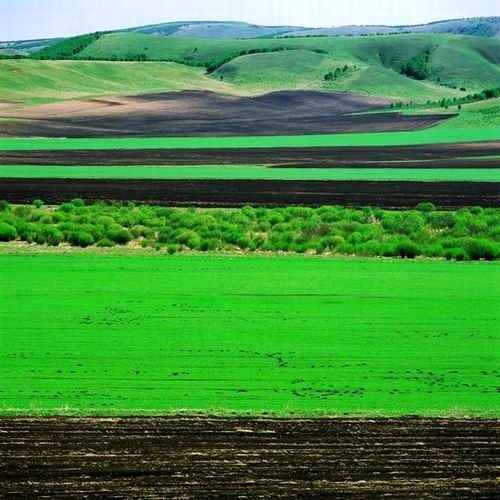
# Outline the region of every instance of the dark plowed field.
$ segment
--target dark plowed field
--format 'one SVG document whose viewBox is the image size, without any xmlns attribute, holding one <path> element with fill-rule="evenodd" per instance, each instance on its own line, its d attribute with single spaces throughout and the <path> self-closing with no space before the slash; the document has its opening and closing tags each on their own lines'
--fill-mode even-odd
<svg viewBox="0 0 500 500">
<path fill-rule="evenodd" d="M 367 205 L 398 209 L 412 208 L 422 202 L 431 202 L 442 209 L 454 209 L 466 206 L 500 207 L 500 184 L 484 182 L 423 182 L 361 181 L 264 181 L 242 180 L 156 180 L 90 179 L 5 179 L 0 183 L 0 198 L 13 203 L 30 203 L 39 197 L 51 205 L 80 197 L 90 201 L 102 200 L 157 204 L 168 206 L 236 207 L 245 205 L 264 206 L 306 205 L 310 206 L 335 205 L 362 207 Z"/>
<path fill-rule="evenodd" d="M 356 114 L 386 107 L 390 104 L 387 100 L 342 93 L 327 93 L 307 91 L 295 91 L 277 92 L 254 97 L 237 97 L 205 92 L 182 92 L 65 102 L 29 108 L 7 114 L 15 119 L 2 121 L 0 125 L 0 135 L 22 137 L 30 136 L 45 137 L 61 137 L 210 136 L 315 134 L 330 133 L 408 131 L 427 128 L 455 116 L 450 114 L 422 115 L 407 115 L 395 113 Z"/>
<path fill-rule="evenodd" d="M 331 420 L 221 419 L 210 418 L 196 419 L 169 418 L 87 419 L 53 418 L 29 419 L 0 418 L 0 495 L 4 498 L 25 498 L 39 496 L 47 498 L 290 498 L 379 498 L 383 496 L 394 498 L 498 498 L 499 434 L 498 421 L 458 420 Z"/>
<path fill-rule="evenodd" d="M 500 159 L 486 159 L 487 156 L 500 155 L 500 141 L 490 141 L 488 142 L 387 147 L 340 147 L 286 148 L 232 148 L 210 149 L 123 149 L 101 150 L 45 150 L 23 151 L 0 151 L 0 164 L 83 165 L 235 165 L 241 164 L 258 165 L 310 167 L 381 167 L 430 168 L 434 167 L 469 168 L 476 166 L 481 168 L 500 167 Z M 463 158 L 482 158 L 477 164 L 474 160 L 463 160 Z"/>
</svg>

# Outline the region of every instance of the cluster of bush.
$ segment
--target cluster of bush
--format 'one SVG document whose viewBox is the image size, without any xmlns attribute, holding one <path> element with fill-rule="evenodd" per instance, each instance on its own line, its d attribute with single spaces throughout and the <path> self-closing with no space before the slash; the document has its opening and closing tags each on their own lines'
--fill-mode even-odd
<svg viewBox="0 0 500 500">
<path fill-rule="evenodd" d="M 56 207 L 46 207 L 39 199 L 31 205 L 13 206 L 0 201 L 0 241 L 22 240 L 31 243 L 57 246 L 64 243 L 79 247 L 126 245 L 133 241 L 145 248 L 165 249 L 170 254 L 187 250 L 206 251 L 284 252 L 413 258 L 420 256 L 453 260 L 497 260 L 500 256 L 500 209 L 465 208 L 455 212 L 437 211 L 431 203 L 420 204 L 415 210 L 398 212 L 373 208 L 355 209 L 332 206 L 318 208 L 292 207 L 274 209 L 246 207 L 239 209 L 185 209 L 143 205 L 137 206 L 131 203 L 125 205 L 98 203 L 87 205 L 80 198 Z"/>
<path fill-rule="evenodd" d="M 341 78 L 346 76 L 354 70 L 352 69 L 357 69 L 355 65 L 351 70 L 348 65 L 346 65 L 342 68 L 338 67 L 332 73 L 332 71 L 328 73 L 324 76 L 324 80 L 327 82 L 335 81 L 340 79 Z"/>
</svg>

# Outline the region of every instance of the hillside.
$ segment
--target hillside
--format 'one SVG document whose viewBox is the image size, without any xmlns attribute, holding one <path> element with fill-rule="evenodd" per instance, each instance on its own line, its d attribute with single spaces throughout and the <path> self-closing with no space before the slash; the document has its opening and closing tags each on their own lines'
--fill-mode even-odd
<svg viewBox="0 0 500 500">
<path fill-rule="evenodd" d="M 69 99 L 77 99 L 116 94 L 132 94 L 184 90 L 211 90 L 215 92 L 228 93 L 233 92 L 232 88 L 205 75 L 202 69 L 189 67 L 173 63 L 103 62 L 71 61 L 51 61 L 8 60 L 0 62 L 0 93 L 3 101 L 25 104 L 38 104 Z"/>
<path fill-rule="evenodd" d="M 168 60 L 189 65 L 207 67 L 212 76 L 240 86 L 256 89 L 313 88 L 317 89 L 352 90 L 357 92 L 394 98 L 432 100 L 497 86 L 500 79 L 500 41 L 489 39 L 451 35 L 425 34 L 410 34 L 370 37 L 334 37 L 212 41 L 126 33 L 114 33 L 103 36 L 80 52 L 77 57 L 83 59 L 130 60 Z M 329 72 L 347 66 L 349 71 L 325 84 L 324 76 Z M 289 54 L 281 54 L 277 51 L 294 51 Z M 57 57 L 57 45 L 52 49 Z"/>
</svg>

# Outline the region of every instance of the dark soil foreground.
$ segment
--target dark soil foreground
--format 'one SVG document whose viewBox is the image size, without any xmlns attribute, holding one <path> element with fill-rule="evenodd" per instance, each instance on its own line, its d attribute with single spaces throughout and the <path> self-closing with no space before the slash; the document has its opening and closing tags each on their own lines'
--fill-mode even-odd
<svg viewBox="0 0 500 500">
<path fill-rule="evenodd" d="M 323 167 L 434 168 L 496 168 L 500 167 L 500 158 L 486 158 L 490 156 L 500 156 L 500 141 L 487 141 L 483 142 L 386 147 L 306 147 L 284 148 L 227 148 L 195 149 L 131 149 L 85 150 L 64 150 L 0 151 L 0 164 L 33 165 L 220 165 L 264 165 L 290 167 Z M 473 160 L 464 158 L 477 158 Z"/>
<path fill-rule="evenodd" d="M 293 205 L 319 206 L 324 205 L 339 205 L 356 207 L 371 206 L 398 209 L 414 208 L 421 202 L 432 202 L 440 209 L 455 209 L 469 206 L 500 207 L 500 184 L 488 182 L 426 182 L 364 181 L 321 181 L 213 180 L 163 180 L 75 179 L 5 178 L 0 182 L 0 198 L 12 203 L 27 204 L 38 198 L 50 204 L 58 204 L 79 197 L 91 202 L 99 200 L 144 203 L 171 206 L 236 207 L 248 205 L 271 207 Z"/>
<path fill-rule="evenodd" d="M 330 419 L 308 420 L 187 418 L 130 418 L 124 419 L 84 418 L 1 418 L 0 423 L 0 497 L 7 498 L 256 498 L 422 498 L 497 498 L 500 491 L 496 480 L 500 463 L 499 422 L 490 420 L 423 420 L 411 419 L 389 420 L 338 420 Z"/>
<path fill-rule="evenodd" d="M 43 137 L 152 137 L 171 136 L 272 135 L 404 131 L 418 130 L 430 127 L 456 116 L 451 114 L 409 115 L 393 112 L 358 114 L 389 107 L 389 100 L 343 93 L 330 93 L 307 91 L 291 91 L 277 92 L 251 97 L 238 97 L 206 92 L 186 91 L 136 96 L 118 96 L 114 98 L 64 102 L 33 107 L 5 114 L 15 119 L 0 121 L 0 135 L 22 137 L 32 136 Z"/>
</svg>

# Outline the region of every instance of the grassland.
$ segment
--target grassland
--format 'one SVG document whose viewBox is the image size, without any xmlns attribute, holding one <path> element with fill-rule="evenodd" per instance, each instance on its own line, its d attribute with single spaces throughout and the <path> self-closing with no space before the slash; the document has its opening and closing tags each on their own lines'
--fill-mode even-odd
<svg viewBox="0 0 500 500">
<path fill-rule="evenodd" d="M 408 101 L 422 102 L 462 96 L 497 85 L 500 78 L 498 55 L 500 44 L 497 40 L 437 34 L 420 34 L 368 37 L 340 37 L 238 40 L 199 40 L 132 33 L 113 33 L 101 37 L 75 56 L 81 61 L 8 60 L 0 62 L 0 90 L 4 99 L 34 104 L 59 100 L 121 94 L 128 94 L 188 89 L 211 90 L 235 94 L 287 89 L 306 89 L 346 91 Z M 426 79 L 421 81 L 401 75 L 404 67 L 425 50 L 431 50 Z M 348 72 L 330 82 L 325 82 L 325 74 L 345 66 L 349 68 Z M 57 45 L 44 50 L 44 57 L 64 58 Z M 145 59 L 152 62 L 122 62 L 122 60 Z M 88 58 L 99 59 L 104 61 L 83 61 Z M 204 74 L 208 67 L 212 75 Z"/>
<path fill-rule="evenodd" d="M 500 72 L 498 65 L 498 41 L 451 35 L 421 34 L 369 37 L 338 37 L 216 41 L 172 38 L 126 33 L 115 33 L 104 36 L 81 52 L 77 57 L 86 58 L 127 58 L 144 56 L 148 59 L 169 59 L 182 63 L 219 68 L 213 77 L 226 79 L 238 85 L 255 89 L 283 88 L 284 80 L 295 88 L 311 85 L 312 74 L 320 77 L 320 70 L 331 65 L 339 67 L 346 65 L 356 67 L 356 71 L 343 82 L 338 82 L 337 88 L 354 90 L 374 95 L 406 97 L 410 99 L 427 99 L 438 96 L 444 97 L 461 94 L 453 89 L 439 86 L 438 81 L 453 86 L 479 90 L 498 83 Z M 399 73 L 406 64 L 428 48 L 432 49 L 429 65 L 429 77 L 425 83 L 402 77 Z M 287 59 L 293 56 L 264 53 L 240 56 L 249 51 L 273 51 L 279 48 L 286 50 L 299 50 L 299 64 L 291 66 L 286 64 Z M 322 78 L 314 78 L 316 88 L 323 85 Z M 310 52 L 309 62 L 303 55 L 305 50 Z M 255 73 L 255 68 L 259 68 L 259 77 Z M 311 71 L 305 72 L 311 66 L 315 66 Z"/>
<path fill-rule="evenodd" d="M 444 169 L 428 168 L 411 169 L 399 168 L 284 168 L 278 169 L 247 165 L 223 166 L 144 166 L 138 165 L 132 166 L 64 166 L 0 165 L 0 178 L 56 178 L 79 179 L 210 179 L 277 180 L 364 180 L 397 181 L 443 181 L 500 182 L 500 169 L 466 168 L 448 168 Z"/>
<path fill-rule="evenodd" d="M 165 414 L 185 411 L 218 413 L 300 415 L 437 415 L 498 416 L 498 348 L 495 339 L 498 332 L 495 315 L 500 275 L 498 264 L 462 264 L 437 262 L 349 261 L 316 258 L 200 257 L 61 255 L 1 256 L 2 269 L 11 279 L 1 281 L 0 406 L 1 414 Z"/>
<path fill-rule="evenodd" d="M 235 93 L 234 89 L 222 82 L 216 81 L 206 76 L 204 70 L 173 63 L 115 62 L 65 61 L 4 60 L 0 64 L 0 92 L 2 100 L 12 101 L 23 104 L 39 104 L 70 99 L 78 99 L 117 94 L 136 94 L 183 90 L 210 90 L 226 93 Z"/>
<path fill-rule="evenodd" d="M 497 126 L 500 122 L 500 99 L 493 99 L 491 100 L 465 105 L 458 116 L 440 124 L 435 128 L 440 129 L 486 129 Z"/>
<path fill-rule="evenodd" d="M 0 138 L 0 150 L 61 150 L 82 149 L 86 150 L 105 149 L 182 149 L 205 148 L 277 148 L 300 147 L 317 147 L 330 146 L 334 147 L 351 146 L 361 147 L 368 146 L 387 146 L 452 143 L 482 141 L 495 141 L 500 139 L 500 127 L 495 127 L 478 129 L 470 128 L 440 128 L 409 132 L 366 133 L 350 134 L 285 136 L 210 137 L 156 138 L 70 139 L 8 138 Z"/>
</svg>

